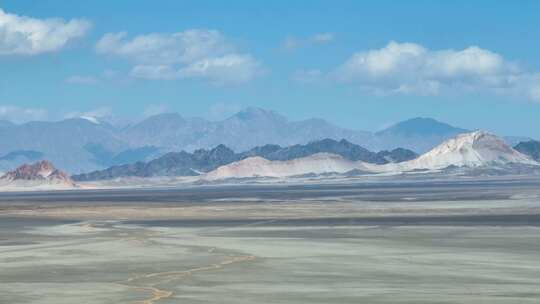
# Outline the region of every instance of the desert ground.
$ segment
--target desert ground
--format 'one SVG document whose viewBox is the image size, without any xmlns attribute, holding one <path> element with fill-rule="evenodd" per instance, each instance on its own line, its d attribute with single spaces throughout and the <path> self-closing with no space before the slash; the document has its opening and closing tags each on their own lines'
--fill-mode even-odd
<svg viewBox="0 0 540 304">
<path fill-rule="evenodd" d="M 82 303 L 417 303 L 539 303 L 540 297 L 540 179 L 517 177 L 483 179 L 428 181 L 424 180 L 298 185 L 270 185 L 208 186 L 181 188 L 67 191 L 0 194 L 0 303 L 41 303 L 45 304 Z"/>
</svg>

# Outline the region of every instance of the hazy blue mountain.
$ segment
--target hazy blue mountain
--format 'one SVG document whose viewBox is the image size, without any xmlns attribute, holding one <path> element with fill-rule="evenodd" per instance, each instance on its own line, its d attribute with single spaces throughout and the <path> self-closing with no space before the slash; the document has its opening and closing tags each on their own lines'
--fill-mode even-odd
<svg viewBox="0 0 540 304">
<path fill-rule="evenodd" d="M 177 113 L 166 113 L 152 116 L 140 122 L 127 127 L 119 132 L 120 136 L 126 140 L 132 147 L 151 146 L 162 148 L 166 150 L 173 151 L 186 150 L 190 151 L 207 146 L 199 144 L 214 128 L 213 123 L 200 118 L 185 118 Z"/>
<path fill-rule="evenodd" d="M 17 150 L 19 151 L 14 151 L 0 157 L 0 161 L 12 161 L 17 159 L 18 158 L 24 158 L 30 161 L 33 161 L 41 159 L 43 157 L 43 153 L 42 152 L 27 150 Z"/>
<path fill-rule="evenodd" d="M 396 124 L 375 134 L 377 141 L 377 145 L 379 149 L 392 149 L 400 147 L 412 150 L 418 153 L 422 153 L 428 151 L 442 142 L 459 134 L 469 132 L 469 130 L 458 128 L 431 118 L 413 118 Z"/>
<path fill-rule="evenodd" d="M 529 137 L 517 136 L 504 136 L 503 138 L 507 144 L 513 147 L 521 143 L 522 142 L 534 141 L 533 139 Z"/>
<path fill-rule="evenodd" d="M 57 164 L 71 173 L 101 168 L 101 166 L 94 161 L 92 154 L 84 148 L 88 143 L 98 144 L 110 151 L 119 151 L 124 150 L 127 146 L 125 142 L 115 133 L 115 129 L 109 125 L 103 124 L 97 124 L 85 119 L 69 119 L 57 122 L 31 122 L 19 125 L 15 124 L 0 126 L 0 136 L 3 140 L 0 143 L 0 154 L 7 154 L 14 151 L 27 150 L 38 151 L 44 155 L 43 157 Z"/>
<path fill-rule="evenodd" d="M 540 162 L 540 141 L 531 140 L 530 141 L 522 142 L 518 144 L 514 147 L 514 149 L 524 154 L 529 156 L 535 160 Z"/>
<path fill-rule="evenodd" d="M 161 155 L 160 149 L 156 147 L 152 146 L 143 146 L 145 147 L 136 148 L 125 150 L 113 156 L 109 163 L 112 165 L 117 165 L 126 164 L 154 159 Z"/>
<path fill-rule="evenodd" d="M 390 134 L 391 135 L 414 136 L 421 136 L 442 135 L 466 133 L 469 130 L 458 128 L 431 118 L 426 118 L 418 117 L 400 122 L 384 130 L 377 132 L 376 135 L 381 136 Z"/>
<path fill-rule="evenodd" d="M 296 144 L 304 144 L 312 141 L 326 138 L 339 139 L 343 138 L 358 143 L 369 143 L 372 139 L 372 134 L 368 132 L 349 130 L 338 127 L 320 119 L 312 119 L 301 121 L 290 121 L 285 117 L 275 112 L 258 108 L 250 107 L 224 120 L 215 122 L 197 118 L 185 118 L 177 114 L 162 114 L 150 117 L 123 130 L 122 134 L 132 146 L 141 145 L 155 146 L 171 151 L 177 151 L 181 150 L 192 151 L 202 148 L 208 148 L 223 144 L 237 151 L 245 150 L 267 144 L 275 144 L 285 146 Z"/>
<path fill-rule="evenodd" d="M 104 167 L 126 164 L 132 163 L 140 161 L 147 161 L 156 158 L 164 153 L 161 153 L 159 148 L 151 146 L 146 146 L 138 148 L 129 149 L 122 151 L 118 153 L 108 150 L 100 144 L 90 143 L 84 146 L 84 149 L 92 154 L 94 162 Z"/>
<path fill-rule="evenodd" d="M 429 118 L 416 118 L 402 122 L 376 133 L 341 128 L 325 120 L 316 118 L 297 121 L 291 121 L 284 116 L 273 111 L 251 107 L 243 110 L 221 121 L 211 121 L 201 118 L 186 118 L 177 113 L 161 114 L 149 117 L 138 122 L 117 127 L 105 121 L 90 117 L 69 119 L 57 122 L 31 122 L 17 125 L 7 121 L 0 121 L 0 156 L 19 151 L 38 151 L 44 155 L 40 158 L 51 160 L 60 167 L 73 174 L 103 169 L 111 166 L 132 163 L 139 161 L 147 162 L 166 153 L 182 151 L 193 152 L 200 149 L 210 149 L 222 144 L 236 151 L 247 151 L 256 147 L 260 149 L 281 149 L 289 146 L 288 153 L 281 150 L 269 157 L 283 157 L 287 154 L 296 153 L 300 155 L 315 147 L 305 150 L 289 147 L 297 145 L 304 145 L 324 139 L 331 139 L 337 142 L 343 139 L 370 151 L 388 150 L 387 154 L 372 154 L 359 150 L 355 153 L 370 161 L 380 162 L 384 159 L 397 160 L 409 158 L 414 154 L 395 148 L 403 148 L 419 153 L 425 152 L 447 139 L 467 130 L 449 125 Z M 12 170 L 22 163 L 32 161 L 19 154 L 19 159 L 0 161 L 0 171 Z M 506 138 L 511 143 L 515 142 L 519 137 Z M 340 146 L 334 143 L 335 151 Z M 267 154 L 271 152 L 258 151 Z"/>
<path fill-rule="evenodd" d="M 351 160 L 359 160 L 371 163 L 384 164 L 390 162 L 399 162 L 412 159 L 417 156 L 414 152 L 403 149 L 398 149 L 391 151 L 372 152 L 360 146 L 351 143 L 345 140 L 338 141 L 330 139 L 326 139 L 302 145 L 296 145 L 288 147 L 282 147 L 278 145 L 266 145 L 254 148 L 242 153 L 236 153 L 224 145 L 219 145 L 211 150 L 199 149 L 192 153 L 184 152 L 171 152 L 149 162 L 139 162 L 131 164 L 111 167 L 107 169 L 74 176 L 74 180 L 83 181 L 99 180 L 133 176 L 141 177 L 162 176 L 188 176 L 197 175 L 201 172 L 208 172 L 220 166 L 254 156 L 260 156 L 270 160 L 289 160 L 304 157 L 323 152 L 337 154 Z"/>
<path fill-rule="evenodd" d="M 5 120 L 0 120 L 0 128 L 9 127 L 15 126 L 15 124 L 9 121 Z"/>
<path fill-rule="evenodd" d="M 29 163 L 44 159 L 44 155 L 42 152 L 29 150 L 17 150 L 8 153 L 0 157 L 0 172 L 6 172 L 26 163 Z"/>
</svg>

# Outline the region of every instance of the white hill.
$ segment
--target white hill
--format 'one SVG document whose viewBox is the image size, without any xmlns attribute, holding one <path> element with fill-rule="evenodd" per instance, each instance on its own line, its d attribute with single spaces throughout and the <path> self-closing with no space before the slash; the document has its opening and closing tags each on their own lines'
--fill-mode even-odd
<svg viewBox="0 0 540 304">
<path fill-rule="evenodd" d="M 356 169 L 366 171 L 372 171 L 377 168 L 377 165 L 370 164 L 359 161 L 354 161 L 348 160 L 338 155 L 326 153 L 319 153 L 310 156 L 286 161 L 272 161 L 259 157 L 252 157 L 220 167 L 204 175 L 204 179 L 211 180 L 215 180 L 229 178 L 269 177 L 282 177 L 302 175 L 311 173 L 315 174 L 332 173 L 344 173 Z"/>
<path fill-rule="evenodd" d="M 492 134 L 482 131 L 476 131 L 474 132 L 461 134 L 444 142 L 430 151 L 413 160 L 401 163 L 384 166 L 391 170 L 409 171 L 422 169 L 431 170 L 443 169 L 450 166 L 465 167 L 469 167 L 496 166 L 512 164 L 537 165 L 539 164 L 525 155 L 508 146 L 504 140 Z"/>
<path fill-rule="evenodd" d="M 431 171 L 440 170 L 451 166 L 473 168 L 478 167 L 501 166 L 513 164 L 528 165 L 540 165 L 529 157 L 515 150 L 506 144 L 504 140 L 492 134 L 482 131 L 478 131 L 459 135 L 444 142 L 430 151 L 413 160 L 400 163 L 381 165 L 370 164 L 359 161 L 351 161 L 337 155 L 325 153 L 321 153 L 288 161 L 272 161 L 259 157 L 252 157 L 220 167 L 202 177 L 208 180 L 215 180 L 229 178 L 269 177 L 284 177 L 308 174 L 339 173 L 344 173 L 354 170 L 358 170 L 375 173 L 397 174 L 403 172 L 418 170 L 426 170 Z"/>
</svg>

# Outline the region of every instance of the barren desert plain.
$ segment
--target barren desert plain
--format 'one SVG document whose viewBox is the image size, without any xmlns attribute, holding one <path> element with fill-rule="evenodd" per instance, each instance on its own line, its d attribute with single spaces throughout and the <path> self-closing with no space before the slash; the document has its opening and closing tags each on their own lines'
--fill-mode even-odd
<svg viewBox="0 0 540 304">
<path fill-rule="evenodd" d="M 538 303 L 540 299 L 540 180 L 535 178 L 496 178 L 465 180 L 381 181 L 350 184 L 201 186 L 185 188 L 98 190 L 10 193 L 0 194 L 0 303 L 41 303 L 46 304 L 85 303 L 215 303 L 218 298 L 220 303 Z"/>
</svg>

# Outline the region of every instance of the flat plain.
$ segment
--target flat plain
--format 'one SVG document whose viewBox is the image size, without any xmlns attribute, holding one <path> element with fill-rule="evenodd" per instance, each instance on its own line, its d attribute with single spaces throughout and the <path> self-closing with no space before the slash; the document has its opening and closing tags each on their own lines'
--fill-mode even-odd
<svg viewBox="0 0 540 304">
<path fill-rule="evenodd" d="M 376 303 L 539 303 L 540 296 L 540 179 L 517 177 L 480 179 L 412 180 L 300 185 L 203 186 L 183 188 L 66 191 L 0 194 L 0 303 Z"/>
</svg>

